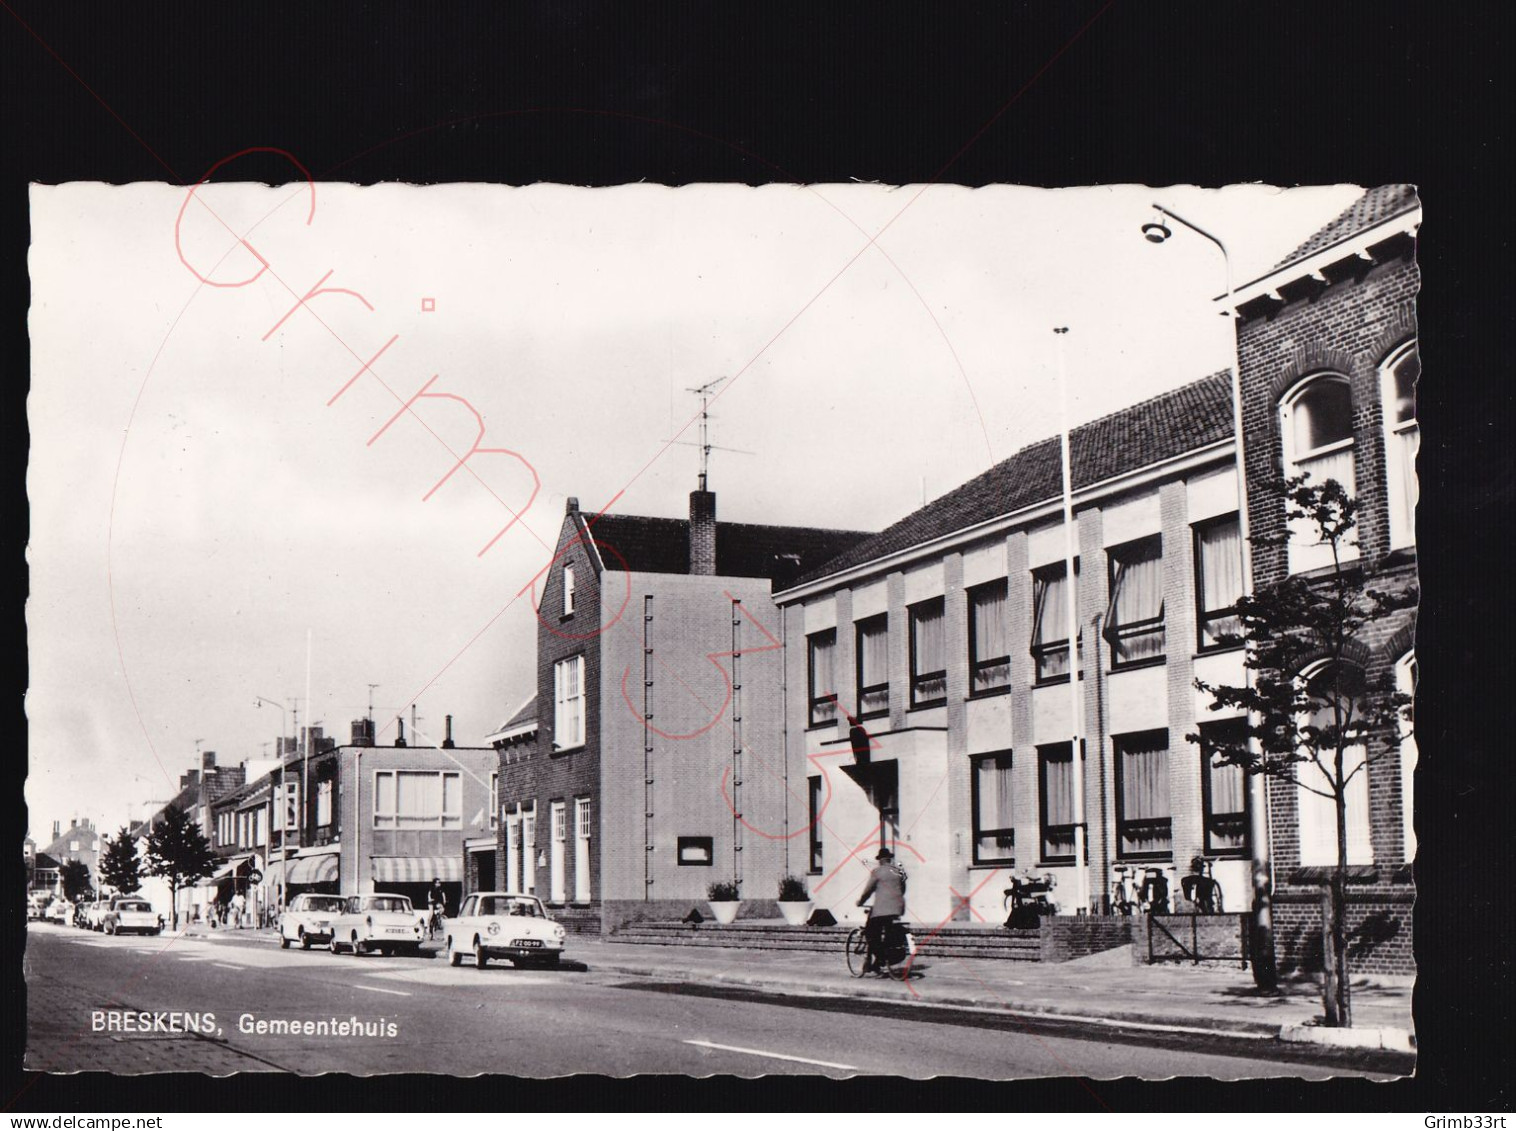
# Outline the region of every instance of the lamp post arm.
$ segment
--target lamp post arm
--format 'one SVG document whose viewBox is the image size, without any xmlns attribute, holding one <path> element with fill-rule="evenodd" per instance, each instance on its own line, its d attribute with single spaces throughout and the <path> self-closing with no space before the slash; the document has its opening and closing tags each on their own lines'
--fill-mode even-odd
<svg viewBox="0 0 1516 1131">
<path fill-rule="evenodd" d="M 1221 251 L 1225 266 L 1228 315 L 1234 315 L 1232 273 L 1229 251 L 1223 241 L 1215 235 L 1162 205 L 1156 203 L 1152 206 L 1162 215 L 1180 224 L 1213 243 Z"/>
</svg>

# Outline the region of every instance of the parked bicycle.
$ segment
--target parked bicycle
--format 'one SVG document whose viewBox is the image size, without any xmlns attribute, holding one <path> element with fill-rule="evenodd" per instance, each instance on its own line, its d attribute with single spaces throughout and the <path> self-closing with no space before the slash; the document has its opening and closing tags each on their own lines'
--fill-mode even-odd
<svg viewBox="0 0 1516 1131">
<path fill-rule="evenodd" d="M 1042 918 L 1056 914 L 1060 906 L 1050 898 L 1049 894 L 1056 885 L 1056 877 L 1049 873 L 1039 877 L 1028 875 L 1019 877 L 1013 874 L 1010 879 L 1011 886 L 1004 890 L 1004 905 L 1008 915 L 1005 926 L 1011 929 L 1034 929 L 1040 926 Z"/>
<path fill-rule="evenodd" d="M 1213 860 L 1198 855 L 1191 860 L 1191 873 L 1180 880 L 1182 895 L 1194 908 L 1197 914 L 1224 914 L 1224 901 L 1221 887 L 1212 874 Z"/>
<path fill-rule="evenodd" d="M 1172 870 L 1171 866 L 1116 864 L 1112 870 L 1115 877 L 1112 888 L 1110 903 L 1112 913 L 1127 916 L 1139 913 L 1150 914 L 1171 914 L 1170 895 L 1172 887 L 1165 873 Z"/>
<path fill-rule="evenodd" d="M 902 981 L 909 977 L 911 961 L 916 952 L 916 944 L 913 936 L 904 923 L 897 920 L 886 926 L 883 942 L 883 953 L 875 956 L 873 965 L 879 973 Z M 850 975 L 855 978 L 862 978 L 870 971 L 868 938 L 865 927 L 855 927 L 848 934 L 845 946 L 846 959 Z"/>
</svg>

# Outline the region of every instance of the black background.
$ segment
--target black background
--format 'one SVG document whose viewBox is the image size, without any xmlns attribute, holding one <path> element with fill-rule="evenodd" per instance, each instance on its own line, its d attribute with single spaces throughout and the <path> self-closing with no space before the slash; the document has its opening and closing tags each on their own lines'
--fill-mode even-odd
<svg viewBox="0 0 1516 1131">
<path fill-rule="evenodd" d="M 292 151 L 318 179 L 582 184 L 881 180 L 1039 185 L 1414 182 L 1422 194 L 1420 553 L 1424 596 L 1420 632 L 1417 954 L 1418 1078 L 1393 1084 L 1273 1082 L 1227 1086 L 1202 1081 L 1018 1084 L 687 1080 L 521 1082 L 417 1077 L 350 1079 L 24 1077 L 20 1070 L 24 1018 L 22 881 L 24 743 L 11 742 L 0 827 L 7 829 L 2 1107 L 24 1110 L 450 1110 L 461 1107 L 666 1109 L 713 1121 L 721 1109 L 782 1108 L 834 1111 L 843 1120 L 874 1109 L 1151 1110 L 1504 1110 L 1509 1106 L 1512 774 L 1502 693 L 1510 685 L 1511 322 L 1509 137 L 1511 18 L 1505 7 L 1303 2 L 1159 4 L 1131 0 L 945 5 L 738 5 L 452 4 L 69 5 L 52 0 L 0 0 L 5 138 L 0 174 L 6 358 L 3 555 L 15 600 L 6 605 L 7 733 L 24 734 L 26 459 L 27 182 L 197 180 L 216 160 L 253 145 Z M 238 164 L 236 177 L 289 178 L 287 166 Z"/>
</svg>

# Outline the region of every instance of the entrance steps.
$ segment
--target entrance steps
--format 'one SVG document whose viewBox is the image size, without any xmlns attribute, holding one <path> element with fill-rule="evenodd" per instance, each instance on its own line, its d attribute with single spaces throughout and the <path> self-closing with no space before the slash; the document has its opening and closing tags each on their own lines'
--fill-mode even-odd
<svg viewBox="0 0 1516 1131">
<path fill-rule="evenodd" d="M 624 924 L 606 936 L 608 942 L 650 945 L 687 946 L 841 953 L 850 928 L 842 925 L 822 928 L 792 927 L 780 920 L 742 920 L 727 926 L 708 921 L 695 925 L 678 921 L 635 921 Z M 989 958 L 1031 962 L 1046 961 L 1044 938 L 1039 930 L 1010 931 L 1000 927 L 951 925 L 935 929 L 912 923 L 911 928 L 919 953 L 925 957 Z"/>
</svg>

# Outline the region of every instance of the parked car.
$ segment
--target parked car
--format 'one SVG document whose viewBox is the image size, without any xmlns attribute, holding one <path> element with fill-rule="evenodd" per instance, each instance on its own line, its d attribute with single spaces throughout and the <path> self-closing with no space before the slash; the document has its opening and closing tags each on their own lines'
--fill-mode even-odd
<svg viewBox="0 0 1516 1131">
<path fill-rule="evenodd" d="M 157 913 L 147 899 L 140 897 L 119 897 L 113 900 L 104 914 L 102 929 L 107 935 L 116 935 L 131 932 L 153 935 L 159 934 L 163 927 L 163 917 Z"/>
<path fill-rule="evenodd" d="M 330 949 L 334 954 L 343 949 L 359 956 L 373 949 L 386 954 L 401 952 L 416 953 L 420 947 L 422 932 L 409 897 L 401 895 L 382 893 L 348 896 L 342 912 L 332 919 Z"/>
<path fill-rule="evenodd" d="M 93 900 L 80 899 L 72 908 L 71 923 L 77 928 L 88 929 L 88 913 L 94 902 Z"/>
<path fill-rule="evenodd" d="M 483 969 L 491 958 L 508 958 L 517 966 L 534 965 L 555 966 L 559 964 L 565 945 L 566 928 L 549 918 L 538 897 L 517 893 L 483 892 L 469 895 L 462 903 L 459 916 L 447 921 L 445 946 L 450 966 L 459 966 L 466 953 L 471 953 L 475 967 Z"/>
<path fill-rule="evenodd" d="M 28 919 L 40 921 L 46 918 L 47 909 L 51 901 L 51 897 L 45 893 L 33 893 L 28 899 Z"/>
<path fill-rule="evenodd" d="M 60 897 L 55 897 L 48 905 L 45 918 L 60 925 L 66 924 L 71 917 L 73 909 L 72 904 Z"/>
<path fill-rule="evenodd" d="M 111 899 L 101 899 L 88 904 L 86 908 L 86 926 L 95 932 L 103 931 L 105 913 L 110 909 Z"/>
<path fill-rule="evenodd" d="M 308 949 L 314 944 L 328 944 L 332 940 L 332 921 L 344 911 L 348 897 L 331 894 L 304 893 L 298 896 L 286 908 L 280 917 L 279 926 L 281 946 L 287 950 L 295 941 L 304 949 Z"/>
</svg>

